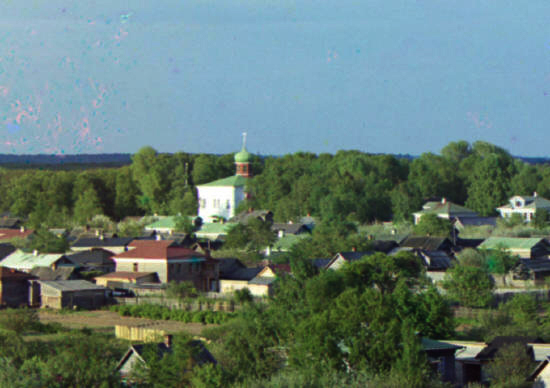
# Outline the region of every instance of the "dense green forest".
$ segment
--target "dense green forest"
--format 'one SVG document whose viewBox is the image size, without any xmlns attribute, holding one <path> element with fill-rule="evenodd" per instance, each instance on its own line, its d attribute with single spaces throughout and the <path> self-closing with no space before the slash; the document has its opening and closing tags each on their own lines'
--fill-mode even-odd
<svg viewBox="0 0 550 388">
<path fill-rule="evenodd" d="M 352 221 L 360 223 L 391 220 L 400 221 L 409 220 L 412 212 L 419 209 L 425 199 L 432 197 L 445 197 L 454 202 L 465 205 L 483 215 L 494 215 L 496 207 L 505 203 L 512 194 L 529 195 L 536 191 L 541 196 L 550 198 L 550 166 L 545 164 L 531 165 L 514 158 L 505 150 L 489 143 L 479 141 L 472 144 L 461 141 L 451 143 L 442 149 L 440 155 L 426 153 L 413 160 L 386 155 L 372 155 L 356 151 L 339 151 L 335 155 L 327 154 L 298 153 L 277 157 L 254 157 L 252 165 L 254 176 L 249 182 L 248 189 L 253 198 L 241 204 L 241 208 L 272 209 L 277 221 L 287 221 L 310 213 L 326 221 Z M 83 224 L 96 214 L 103 214 L 117 221 L 127 216 L 151 214 L 196 214 L 197 205 L 195 185 L 234 174 L 233 155 L 188 154 L 184 153 L 168 154 L 159 153 L 149 146 L 132 156 L 132 165 L 115 168 L 99 168 L 65 171 L 42 169 L 0 169 L 0 184 L 3 194 L 0 198 L 0 209 L 22 217 L 29 217 L 29 225 L 63 226 L 71 222 Z"/>
</svg>

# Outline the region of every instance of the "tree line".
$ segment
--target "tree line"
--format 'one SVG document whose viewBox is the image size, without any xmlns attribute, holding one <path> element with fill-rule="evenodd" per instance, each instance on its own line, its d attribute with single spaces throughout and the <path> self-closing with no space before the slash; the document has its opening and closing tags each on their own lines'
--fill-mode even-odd
<svg viewBox="0 0 550 388">
<path fill-rule="evenodd" d="M 536 191 L 541 196 L 550 198 L 550 166 L 545 164 L 531 165 L 513 158 L 506 150 L 486 142 L 474 142 L 459 141 L 450 143 L 441 150 L 440 154 L 426 153 L 413 160 L 386 155 L 374 155 L 356 151 L 339 151 L 335 154 L 317 154 L 300 152 L 279 157 L 254 157 L 252 163 L 253 178 L 249 180 L 247 189 L 253 196 L 241 204 L 240 210 L 251 208 L 272 210 L 277 221 L 286 221 L 310 214 L 327 221 L 350 221 L 362 223 L 392 220 L 401 221 L 410 220 L 412 212 L 419 210 L 426 199 L 433 197 L 442 197 L 475 210 L 482 216 L 495 215 L 495 208 L 505 203 L 512 194 L 529 195 Z M 196 185 L 235 174 L 233 154 L 220 155 L 177 153 L 171 154 L 160 153 L 148 146 L 132 156 L 132 165 L 118 168 L 97 168 L 84 170 L 58 171 L 42 169 L 0 169 L 0 210 L 9 212 L 21 217 L 28 217 L 31 225 L 62 226 L 73 220 L 83 225 L 95 214 L 103 214 L 115 220 L 120 220 L 127 216 L 162 214 L 196 215 L 197 209 Z"/>
</svg>

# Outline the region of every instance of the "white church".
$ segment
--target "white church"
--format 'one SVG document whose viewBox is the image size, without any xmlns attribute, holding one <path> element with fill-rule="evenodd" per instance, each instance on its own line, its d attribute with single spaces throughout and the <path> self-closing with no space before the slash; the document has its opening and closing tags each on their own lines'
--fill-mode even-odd
<svg viewBox="0 0 550 388">
<path fill-rule="evenodd" d="M 229 219 L 235 215 L 235 210 L 240 203 L 246 198 L 245 186 L 247 179 L 251 176 L 250 163 L 251 155 L 246 149 L 246 134 L 243 134 L 243 146 L 241 151 L 235 154 L 236 175 L 221 179 L 201 185 L 197 185 L 198 199 L 199 206 L 198 211 L 198 216 L 202 218 L 203 222 L 208 223 L 213 222 L 220 218 Z"/>
</svg>

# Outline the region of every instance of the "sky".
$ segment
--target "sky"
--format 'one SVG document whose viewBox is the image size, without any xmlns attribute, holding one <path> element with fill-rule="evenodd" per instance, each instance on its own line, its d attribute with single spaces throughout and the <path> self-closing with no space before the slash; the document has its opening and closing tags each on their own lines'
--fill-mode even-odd
<svg viewBox="0 0 550 388">
<path fill-rule="evenodd" d="M 161 152 L 228 153 L 241 149 L 241 133 L 247 132 L 247 148 L 253 153 L 277 155 L 300 151 L 333 153 L 344 148 L 374 153 L 409 153 L 438 152 L 449 142 L 459 140 L 492 142 L 520 156 L 549 156 L 550 135 L 550 3 L 546 0 L 515 1 L 499 0 L 406 0 L 314 0 L 182 0 L 142 1 L 100 0 L 72 1 L 50 0 L 0 0 L 0 153 L 32 154 L 133 153 L 148 145 Z"/>
</svg>

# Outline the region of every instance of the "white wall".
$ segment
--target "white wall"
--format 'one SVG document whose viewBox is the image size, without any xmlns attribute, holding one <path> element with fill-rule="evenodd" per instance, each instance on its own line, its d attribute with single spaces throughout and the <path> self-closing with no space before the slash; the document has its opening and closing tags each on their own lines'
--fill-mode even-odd
<svg viewBox="0 0 550 388">
<path fill-rule="evenodd" d="M 199 207 L 198 216 L 205 220 L 206 220 L 214 216 L 219 216 L 228 219 L 235 215 L 235 209 L 244 198 L 244 187 L 222 186 L 197 186 Z"/>
</svg>

